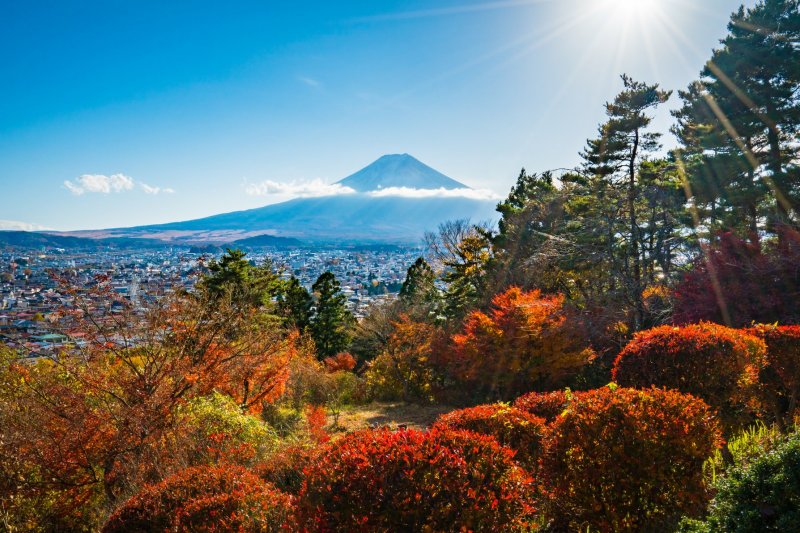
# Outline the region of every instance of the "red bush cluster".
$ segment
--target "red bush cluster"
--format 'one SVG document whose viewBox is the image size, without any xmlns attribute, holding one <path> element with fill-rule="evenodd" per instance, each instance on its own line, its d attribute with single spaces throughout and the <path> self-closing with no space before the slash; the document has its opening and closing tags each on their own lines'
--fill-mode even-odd
<svg viewBox="0 0 800 533">
<path fill-rule="evenodd" d="M 778 321 L 794 323 L 800 322 L 800 271 L 797 267 L 800 262 L 800 232 L 785 227 L 779 229 L 777 241 L 764 244 L 755 239 L 744 240 L 731 233 L 720 234 L 716 244 L 697 260 L 693 269 L 686 274 L 683 281 L 675 290 L 675 306 L 672 318 L 679 324 L 708 320 L 740 327 L 755 322 L 770 322 Z"/>
<path fill-rule="evenodd" d="M 291 497 L 279 491 L 242 467 L 221 464 L 216 466 L 191 467 L 178 472 L 155 485 L 147 487 L 129 500 L 113 513 L 103 528 L 104 533 L 130 533 L 160 531 L 259 531 L 272 532 L 283 531 L 291 524 L 293 512 L 293 502 Z"/>
<path fill-rule="evenodd" d="M 515 451 L 515 459 L 529 471 L 534 471 L 541 451 L 541 444 L 545 429 L 545 421 L 524 411 L 505 404 L 492 404 L 454 411 L 440 416 L 434 425 L 434 428 L 460 430 L 466 430 L 494 437 L 499 443 Z"/>
<path fill-rule="evenodd" d="M 548 510 L 557 527 L 572 531 L 671 531 L 683 515 L 694 516 L 703 511 L 707 500 L 702 471 L 703 462 L 723 443 L 712 411 L 704 402 L 689 395 L 661 389 L 639 390 L 607 387 L 575 395 L 566 411 L 555 419 L 546 438 L 541 473 L 548 498 Z"/>
<path fill-rule="evenodd" d="M 513 405 L 517 408 L 530 414 L 542 418 L 549 423 L 551 422 L 566 409 L 571 398 L 576 393 L 569 393 L 563 390 L 542 393 L 533 392 L 523 395 L 516 399 Z"/>
<path fill-rule="evenodd" d="M 675 389 L 701 398 L 717 410 L 723 423 L 729 431 L 738 429 L 752 420 L 752 414 L 756 409 L 757 386 L 759 371 L 764 365 L 766 347 L 763 341 L 741 330 L 737 330 L 711 323 L 701 323 L 682 327 L 662 326 L 638 333 L 616 358 L 612 373 L 614 381 L 623 386 L 643 388 L 653 386 Z"/>
<path fill-rule="evenodd" d="M 760 379 L 764 390 L 765 408 L 777 423 L 783 427 L 790 426 L 794 421 L 800 399 L 800 326 L 783 326 L 760 324 L 747 329 L 747 332 L 764 340 L 767 348 L 766 365 L 761 374 Z"/>
<path fill-rule="evenodd" d="M 457 531 L 461 530 L 502 531 L 521 529 L 531 517 L 531 478 L 513 462 L 513 452 L 501 446 L 491 437 L 463 431 L 435 430 L 428 432 L 378 430 L 352 433 L 331 444 L 319 455 L 320 459 L 306 468 L 304 485 L 300 495 L 300 514 L 305 526 L 315 531 Z"/>
</svg>

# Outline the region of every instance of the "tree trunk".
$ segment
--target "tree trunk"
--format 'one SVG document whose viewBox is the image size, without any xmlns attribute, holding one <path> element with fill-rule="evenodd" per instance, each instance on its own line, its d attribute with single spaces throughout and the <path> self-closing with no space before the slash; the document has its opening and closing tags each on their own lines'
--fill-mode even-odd
<svg viewBox="0 0 800 533">
<path fill-rule="evenodd" d="M 632 262 L 633 274 L 633 279 L 632 298 L 634 305 L 634 331 L 640 330 L 643 322 L 644 308 L 642 298 L 642 292 L 641 281 L 642 277 L 640 251 L 639 234 L 637 221 L 636 204 L 637 195 L 636 184 L 636 164 L 640 139 L 638 128 L 634 133 L 634 142 L 631 151 L 629 163 L 628 206 L 631 237 L 631 246 L 630 257 Z"/>
</svg>

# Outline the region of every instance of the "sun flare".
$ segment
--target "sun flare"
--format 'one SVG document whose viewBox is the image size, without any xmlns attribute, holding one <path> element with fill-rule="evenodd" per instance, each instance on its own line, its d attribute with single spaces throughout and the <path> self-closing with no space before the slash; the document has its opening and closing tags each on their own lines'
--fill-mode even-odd
<svg viewBox="0 0 800 533">
<path fill-rule="evenodd" d="M 652 14 L 659 9 L 659 0 L 606 0 L 608 7 L 613 11 L 615 16 L 629 17 L 640 17 Z"/>
</svg>

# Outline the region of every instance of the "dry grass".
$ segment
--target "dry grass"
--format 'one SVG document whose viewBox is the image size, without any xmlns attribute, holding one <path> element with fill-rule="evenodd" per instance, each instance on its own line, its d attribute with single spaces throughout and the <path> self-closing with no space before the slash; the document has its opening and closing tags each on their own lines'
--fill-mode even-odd
<svg viewBox="0 0 800 533">
<path fill-rule="evenodd" d="M 417 405 L 400 402 L 390 403 L 383 403 L 375 402 L 367 405 L 348 407 L 341 412 L 339 419 L 339 427 L 335 431 L 348 432 L 378 426 L 387 426 L 392 429 L 396 429 L 401 425 L 405 425 L 409 428 L 418 429 L 426 429 L 434 422 L 439 415 L 453 410 L 453 407 L 444 405 Z M 329 415 L 328 419 L 331 426 L 333 425 L 333 416 Z"/>
</svg>

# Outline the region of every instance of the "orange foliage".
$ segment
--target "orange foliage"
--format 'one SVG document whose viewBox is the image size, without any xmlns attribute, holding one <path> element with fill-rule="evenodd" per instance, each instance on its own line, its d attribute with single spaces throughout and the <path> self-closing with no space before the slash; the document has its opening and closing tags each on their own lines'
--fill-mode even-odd
<svg viewBox="0 0 800 533">
<path fill-rule="evenodd" d="M 274 532 L 285 531 L 292 521 L 293 507 L 292 497 L 279 491 L 242 467 L 223 465 L 194 467 L 180 471 L 154 486 L 148 486 L 125 503 L 113 513 L 103 528 L 103 533 L 118 533 L 136 531 L 191 531 L 202 532 L 255 531 Z"/>
<path fill-rule="evenodd" d="M 532 516 L 532 479 L 512 461 L 513 452 L 499 445 L 492 437 L 464 431 L 434 430 L 429 432 L 407 431 L 368 430 L 349 434 L 327 445 L 305 470 L 305 478 L 298 502 L 300 519 L 309 531 L 507 531 L 524 530 Z"/>
<path fill-rule="evenodd" d="M 745 331 L 764 340 L 767 346 L 766 367 L 762 370 L 760 378 L 763 388 L 763 394 L 766 406 L 775 422 L 785 428 L 791 426 L 798 414 L 798 403 L 800 399 L 800 326 L 782 326 L 763 324 L 758 324 Z"/>
<path fill-rule="evenodd" d="M 519 397 L 513 404 L 516 408 L 542 418 L 549 423 L 551 422 L 566 409 L 572 396 L 579 393 L 572 392 L 568 393 L 563 390 L 544 393 L 533 392 Z"/>
<path fill-rule="evenodd" d="M 663 326 L 637 333 L 616 359 L 613 369 L 613 379 L 621 385 L 642 388 L 653 386 L 664 387 L 695 395 L 716 409 L 727 430 L 733 431 L 748 424 L 757 408 L 757 386 L 759 371 L 764 365 L 766 348 L 763 341 L 745 332 L 711 323 L 701 323 L 682 327 Z"/>
<path fill-rule="evenodd" d="M 288 364 L 294 353 L 295 336 L 273 328 L 257 327 L 253 316 L 219 302 L 213 306 L 196 297 L 175 294 L 142 314 L 122 299 L 119 313 L 110 314 L 110 306 L 100 309 L 97 302 L 112 302 L 117 297 L 102 283 L 91 297 L 74 294 L 79 312 L 71 311 L 71 329 L 82 332 L 86 342 L 54 359 L 32 365 L 23 361 L 0 365 L 0 397 L 7 399 L 3 411 L 3 437 L 0 441 L 0 460 L 5 454 L 18 458 L 28 469 L 18 477 L 14 490 L 34 496 L 57 494 L 55 514 L 69 515 L 80 511 L 93 498 L 112 504 L 121 496 L 186 464 L 185 450 L 178 446 L 184 429 L 176 412 L 187 400 L 218 390 L 229 394 L 244 408 L 256 412 L 264 401 L 275 400 L 282 391 L 288 375 Z"/>
<path fill-rule="evenodd" d="M 702 401 L 692 396 L 662 389 L 640 390 L 606 387 L 601 389 L 580 393 L 571 399 L 568 409 L 556 418 L 549 427 L 540 473 L 549 501 L 548 509 L 558 531 L 675 531 L 676 522 L 684 515 L 697 516 L 704 511 L 708 496 L 704 483 L 702 465 L 722 443 L 719 427 L 711 409 Z"/>
<path fill-rule="evenodd" d="M 343 352 L 324 359 L 323 362 L 328 373 L 333 373 L 343 371 L 352 371 L 356 365 L 356 360 L 349 352 Z"/>
<path fill-rule="evenodd" d="M 494 437 L 499 443 L 515 451 L 515 459 L 530 472 L 535 472 L 537 463 L 541 450 L 542 439 L 545 431 L 545 420 L 532 415 L 526 412 L 504 404 L 492 404 L 454 411 L 441 415 L 435 423 L 434 428 L 472 431 Z"/>
<path fill-rule="evenodd" d="M 387 340 L 384 351 L 370 363 L 365 376 L 368 385 L 376 396 L 387 399 L 422 402 L 432 401 L 439 381 L 432 359 L 434 349 L 440 330 L 431 324 L 416 321 L 406 314 L 401 314 L 397 320 L 392 322 L 392 331 Z"/>
<path fill-rule="evenodd" d="M 451 353 L 446 356 L 448 369 L 455 378 L 472 388 L 479 395 L 509 400 L 529 390 L 544 390 L 561 385 L 593 357 L 593 352 L 587 348 L 581 334 L 568 319 L 563 308 L 564 296 L 543 296 L 539 290 L 524 292 L 518 288 L 512 288 L 495 296 L 489 314 L 474 310 L 466 319 L 462 332 L 453 336 Z"/>
<path fill-rule="evenodd" d="M 324 407 L 318 405 L 308 404 L 305 411 L 305 416 L 308 427 L 308 430 L 312 438 L 315 442 L 322 443 L 326 442 L 331 439 L 325 429 L 325 426 L 327 422 L 327 415 Z"/>
</svg>

